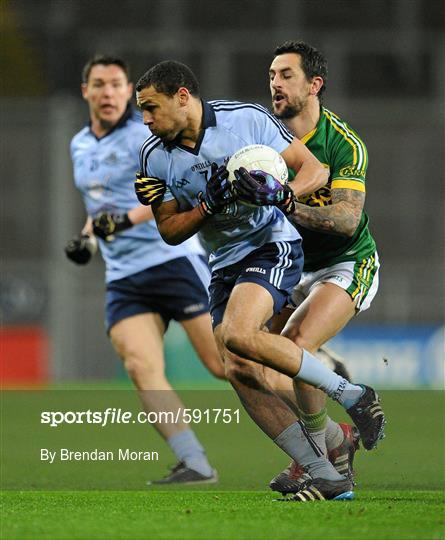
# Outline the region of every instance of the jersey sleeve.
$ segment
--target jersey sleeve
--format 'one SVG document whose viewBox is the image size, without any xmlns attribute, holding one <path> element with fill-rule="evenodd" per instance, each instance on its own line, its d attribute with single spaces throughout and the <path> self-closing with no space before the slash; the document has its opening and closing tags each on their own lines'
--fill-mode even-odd
<svg viewBox="0 0 445 540">
<path fill-rule="evenodd" d="M 263 144 L 275 149 L 277 152 L 282 153 L 291 143 L 293 139 L 293 136 L 283 124 L 277 119 L 265 108 L 260 105 L 256 104 L 254 106 L 254 119 L 255 139 L 259 144 Z"/>
<path fill-rule="evenodd" d="M 175 198 L 168 184 L 167 163 L 164 152 L 159 149 L 159 147 L 162 143 L 160 139 L 154 136 L 150 136 L 142 145 L 139 153 L 140 171 L 143 177 L 152 177 L 164 180 L 167 184 L 167 188 L 163 200 L 165 202 L 171 201 Z"/>
<path fill-rule="evenodd" d="M 365 180 L 368 163 L 368 155 L 366 147 L 358 135 L 350 129 L 343 123 L 337 130 L 343 137 L 339 137 L 339 141 L 332 156 L 331 169 L 331 188 L 345 188 L 365 192 Z"/>
</svg>

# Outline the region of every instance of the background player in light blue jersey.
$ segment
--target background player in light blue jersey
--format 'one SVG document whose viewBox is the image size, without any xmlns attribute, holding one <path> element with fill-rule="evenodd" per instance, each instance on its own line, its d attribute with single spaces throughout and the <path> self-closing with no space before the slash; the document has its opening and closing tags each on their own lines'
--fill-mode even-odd
<svg viewBox="0 0 445 540">
<path fill-rule="evenodd" d="M 126 370 L 134 382 L 146 411 L 175 411 L 184 406 L 165 377 L 163 350 L 163 337 L 170 320 L 175 319 L 181 323 L 204 364 L 218 377 L 224 377 L 224 370 L 211 330 L 207 291 L 209 272 L 200 243 L 194 238 L 180 246 L 169 246 L 160 238 L 151 209 L 139 205 L 134 193 L 133 178 L 138 166 L 138 151 L 148 132 L 141 121 L 140 114 L 133 111 L 129 103 L 134 87 L 129 81 L 128 67 L 120 58 L 96 56 L 87 63 L 83 72 L 82 95 L 89 105 L 90 123 L 73 138 L 71 148 L 75 182 L 83 197 L 88 217 L 81 236 L 74 239 L 67 245 L 66 254 L 74 262 L 84 264 L 89 261 L 92 232 L 98 237 L 99 246 L 106 265 L 106 327 L 114 348 L 123 360 Z M 188 425 L 183 423 L 171 424 L 160 423 L 154 426 L 167 441 L 178 459 L 178 464 L 168 476 L 156 483 L 189 483 L 216 481 L 216 474 L 209 464 L 203 448 Z"/>
<path fill-rule="evenodd" d="M 136 181 L 136 191 L 141 202 L 152 204 L 158 227 L 164 240 L 176 246 L 198 231 L 209 248 L 212 272 L 210 303 L 215 336 L 226 365 L 226 374 L 252 418 L 286 452 L 306 468 L 313 478 L 310 498 L 348 498 L 352 496 L 352 480 L 336 471 L 287 405 L 274 393 L 264 379 L 250 378 L 252 362 L 273 368 L 297 380 L 302 380 L 320 388 L 346 408 L 360 430 L 375 420 L 369 408 L 363 409 L 361 399 L 367 387 L 353 385 L 324 366 L 312 355 L 284 337 L 268 333 L 265 326 L 273 315 L 283 308 L 293 287 L 299 280 L 302 268 L 301 239 L 284 216 L 295 208 L 295 196 L 306 194 L 326 184 L 328 173 L 298 139 L 294 139 L 266 110 L 258 105 L 223 101 L 205 103 L 200 98 L 198 81 L 188 67 L 176 61 L 166 61 L 154 66 L 143 75 L 136 85 L 138 107 L 142 109 L 144 122 L 153 132 L 141 148 L 141 172 Z M 236 193 L 232 190 L 224 164 L 237 149 L 248 144 L 265 144 L 280 152 L 288 165 L 298 172 L 292 183 L 284 187 L 277 182 L 273 191 L 243 168 L 237 172 Z M 247 199 L 260 207 L 253 209 L 241 203 Z"/>
</svg>

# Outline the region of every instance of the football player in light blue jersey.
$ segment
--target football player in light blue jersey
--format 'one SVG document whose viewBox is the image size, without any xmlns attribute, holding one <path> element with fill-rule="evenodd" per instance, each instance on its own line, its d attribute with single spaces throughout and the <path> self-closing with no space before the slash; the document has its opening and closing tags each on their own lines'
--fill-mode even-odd
<svg viewBox="0 0 445 540">
<path fill-rule="evenodd" d="M 215 336 L 226 366 L 226 374 L 252 418 L 289 456 L 298 456 L 297 462 L 322 483 L 322 498 L 352 498 L 352 481 L 335 470 L 292 411 L 271 389 L 267 382 L 250 377 L 252 362 L 265 365 L 291 377 L 315 385 L 344 406 L 359 427 L 370 421 L 369 417 L 356 419 L 361 414 L 356 406 L 366 389 L 352 384 L 324 366 L 318 359 L 285 337 L 268 333 L 265 327 L 272 316 L 283 308 L 294 285 L 300 280 L 303 259 L 299 235 L 290 229 L 285 216 L 295 209 L 297 196 L 307 194 L 327 183 L 328 172 L 298 139 L 292 139 L 280 123 L 259 105 L 222 101 L 206 103 L 200 99 L 198 82 L 188 66 L 174 61 L 166 61 L 154 66 L 141 77 L 136 86 L 137 103 L 152 134 L 141 148 L 141 171 L 135 185 L 139 200 L 145 204 L 152 204 L 158 227 L 163 238 L 172 245 L 177 245 L 199 231 L 211 251 L 212 278 L 210 288 L 210 307 Z M 298 172 L 289 186 L 281 186 L 277 180 L 273 189 L 244 169 L 235 172 L 237 180 L 233 191 L 224 164 L 237 149 L 250 144 L 264 144 L 280 151 L 288 166 Z M 243 202 L 259 205 L 257 209 L 243 206 Z"/>
<path fill-rule="evenodd" d="M 73 138 L 71 148 L 75 182 L 83 197 L 88 217 L 81 236 L 74 239 L 67 245 L 66 254 L 74 262 L 85 264 L 91 256 L 94 234 L 97 238 L 106 266 L 106 327 L 112 343 L 123 362 L 138 391 L 146 411 L 177 411 L 184 406 L 164 375 L 163 337 L 171 318 L 180 321 L 202 361 L 214 375 L 224 378 L 224 369 L 212 333 L 208 303 L 209 270 L 200 244 L 195 237 L 180 246 L 168 246 L 160 236 L 150 208 L 140 206 L 134 193 L 133 178 L 138 166 L 139 148 L 147 136 L 147 129 L 142 123 L 140 114 L 133 110 L 129 102 L 134 86 L 129 82 L 128 67 L 120 58 L 96 56 L 85 65 L 83 76 L 82 93 L 89 106 L 90 123 Z M 188 424 L 181 422 L 174 424 L 160 423 L 154 426 L 167 441 L 178 459 L 178 464 L 168 476 L 154 483 L 195 483 L 216 481 L 216 474 L 209 464 L 203 448 Z"/>
</svg>

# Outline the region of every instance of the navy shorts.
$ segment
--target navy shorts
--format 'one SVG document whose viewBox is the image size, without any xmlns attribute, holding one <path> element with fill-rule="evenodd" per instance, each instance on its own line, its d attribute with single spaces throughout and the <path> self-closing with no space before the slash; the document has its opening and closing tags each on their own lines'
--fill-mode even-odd
<svg viewBox="0 0 445 540">
<path fill-rule="evenodd" d="M 205 258 L 194 254 L 187 257 L 180 257 L 107 284 L 106 293 L 106 326 L 107 332 L 119 321 L 137 314 L 148 313 L 159 313 L 167 327 L 171 319 L 179 321 L 187 320 L 209 312 L 209 304 L 207 287 L 209 282 L 210 274 Z"/>
<path fill-rule="evenodd" d="M 209 289 L 210 297 L 210 310 L 213 328 L 222 322 L 224 314 L 231 292 L 236 285 L 243 282 L 251 282 L 256 283 L 268 290 L 274 299 L 274 314 L 279 313 L 286 304 L 290 301 L 292 290 L 299 281 L 301 276 L 304 258 L 300 240 L 289 242 L 282 241 L 274 243 L 269 243 L 251 252 L 243 259 L 237 263 L 220 269 L 213 272 Z"/>
</svg>

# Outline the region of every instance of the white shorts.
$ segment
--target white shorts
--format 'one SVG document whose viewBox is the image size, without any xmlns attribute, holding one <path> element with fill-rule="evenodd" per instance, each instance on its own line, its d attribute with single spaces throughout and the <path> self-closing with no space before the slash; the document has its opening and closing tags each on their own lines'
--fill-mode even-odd
<svg viewBox="0 0 445 540">
<path fill-rule="evenodd" d="M 379 283 L 379 269 L 380 265 L 377 252 L 362 261 L 348 261 L 339 263 L 329 267 L 312 272 L 303 272 L 300 282 L 294 288 L 292 294 L 292 300 L 295 305 L 287 306 L 295 309 L 307 298 L 313 288 L 318 284 L 328 282 L 333 283 L 345 290 L 356 303 L 356 308 L 359 312 L 368 309 L 377 292 Z"/>
</svg>

